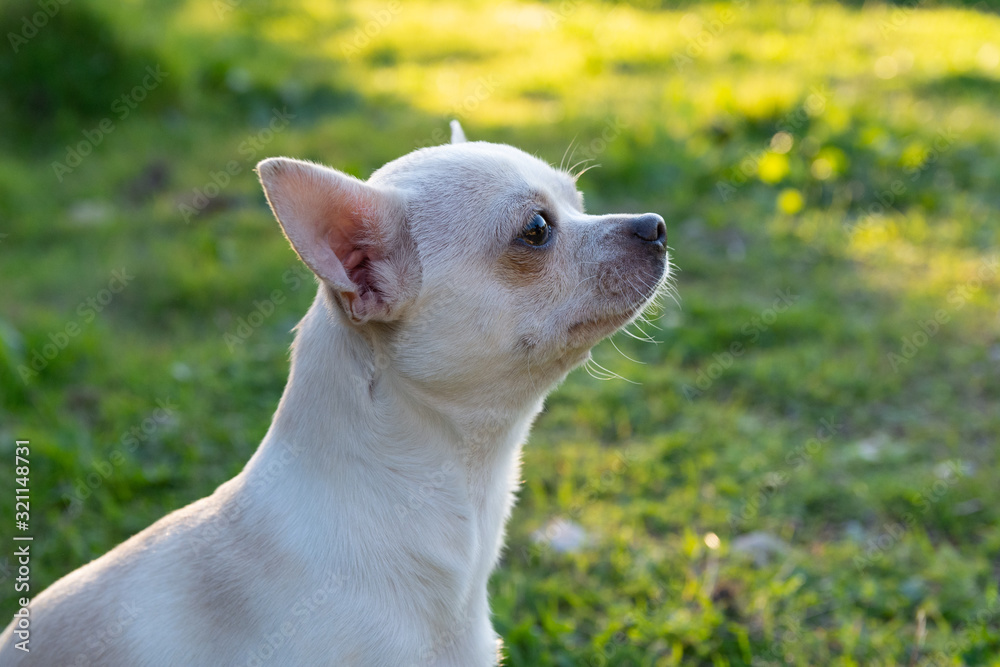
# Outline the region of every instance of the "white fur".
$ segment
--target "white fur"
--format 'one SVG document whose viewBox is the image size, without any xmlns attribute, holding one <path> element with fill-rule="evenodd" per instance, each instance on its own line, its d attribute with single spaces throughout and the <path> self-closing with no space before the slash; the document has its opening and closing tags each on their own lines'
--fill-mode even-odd
<svg viewBox="0 0 1000 667">
<path fill-rule="evenodd" d="M 451 145 L 421 150 L 389 163 L 364 183 L 325 167 L 283 158 L 265 160 L 258 169 L 269 200 L 291 244 L 321 280 L 317 297 L 297 329 L 288 384 L 264 441 L 241 473 L 202 500 L 169 515 L 103 556 L 62 578 L 32 600 L 30 654 L 15 649 L 11 625 L 0 638 L 0 665 L 196 666 L 243 665 L 487 666 L 498 663 L 498 639 L 490 623 L 486 582 L 497 561 L 519 478 L 519 451 L 547 392 L 588 355 L 591 346 L 641 312 L 669 273 L 665 251 L 631 237 L 628 216 L 586 216 L 572 178 L 509 146 L 467 142 L 456 122 Z M 556 227 L 549 248 L 529 248 L 515 238 L 539 209 Z"/>
</svg>

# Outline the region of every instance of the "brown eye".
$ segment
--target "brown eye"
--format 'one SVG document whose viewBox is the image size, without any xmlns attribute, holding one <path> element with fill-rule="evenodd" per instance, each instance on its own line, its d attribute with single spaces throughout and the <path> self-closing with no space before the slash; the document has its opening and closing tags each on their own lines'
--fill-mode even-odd
<svg viewBox="0 0 1000 667">
<path fill-rule="evenodd" d="M 529 245 L 537 247 L 545 245 L 548 241 L 551 235 L 551 228 L 545 218 L 540 214 L 536 213 L 533 217 L 520 233 L 519 238 Z"/>
</svg>

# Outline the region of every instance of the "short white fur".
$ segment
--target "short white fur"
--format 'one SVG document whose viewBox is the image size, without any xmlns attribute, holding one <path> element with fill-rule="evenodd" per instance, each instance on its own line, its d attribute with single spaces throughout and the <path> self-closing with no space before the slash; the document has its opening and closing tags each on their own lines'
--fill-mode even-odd
<svg viewBox="0 0 1000 667">
<path fill-rule="evenodd" d="M 452 144 L 415 151 L 381 168 L 366 183 L 321 165 L 284 158 L 265 159 L 257 168 L 267 197 L 292 247 L 320 279 L 317 297 L 296 330 L 289 380 L 269 430 L 244 470 L 207 497 L 172 513 L 104 555 L 61 579 L 31 601 L 31 653 L 14 649 L 13 624 L 0 635 L 0 665 L 268 665 L 485 666 L 499 663 L 499 640 L 491 625 L 486 583 L 497 562 L 519 479 L 520 449 L 547 393 L 604 338 L 637 317 L 670 276 L 659 216 L 586 215 L 573 177 L 509 146 L 467 141 L 459 123 L 452 122 Z M 520 232 L 535 215 L 543 215 L 553 234 L 544 248 L 526 243 Z"/>
</svg>

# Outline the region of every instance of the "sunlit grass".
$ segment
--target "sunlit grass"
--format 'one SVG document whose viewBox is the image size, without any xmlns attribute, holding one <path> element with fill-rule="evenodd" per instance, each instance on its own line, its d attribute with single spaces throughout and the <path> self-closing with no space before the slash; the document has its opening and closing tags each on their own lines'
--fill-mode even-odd
<svg viewBox="0 0 1000 667">
<path fill-rule="evenodd" d="M 1000 279 L 993 263 L 1000 248 L 1000 145 L 996 123 L 1000 78 L 1000 17 L 970 9 L 829 3 L 694 3 L 655 11 L 613 2 L 202 2 L 73 1 L 99 10 L 125 43 L 150 47 L 176 87 L 165 100 L 137 109 L 61 184 L 51 168 L 96 120 L 0 156 L 0 250 L 3 254 L 1 435 L 37 438 L 46 540 L 39 540 L 38 581 L 49 582 L 171 509 L 203 495 L 240 469 L 263 433 L 286 376 L 289 330 L 310 301 L 311 286 L 289 290 L 287 303 L 243 345 L 229 350 L 221 337 L 299 263 L 269 217 L 251 168 L 262 156 L 282 154 L 322 161 L 361 177 L 417 146 L 447 141 L 447 120 L 460 118 L 470 139 L 508 141 L 557 164 L 572 142 L 573 159 L 600 164 L 579 179 L 591 212 L 656 210 L 667 220 L 680 297 L 651 322 L 655 346 L 620 335 L 594 352 L 598 363 L 632 382 L 601 381 L 577 371 L 550 399 L 525 454 L 524 489 L 509 531 L 509 549 L 491 585 L 496 624 L 507 641 L 510 665 L 643 664 L 904 664 L 914 663 L 993 664 L 1000 643 L 993 562 L 1000 546 L 997 435 L 1000 431 Z M 137 282 L 38 377 L 25 384 L 2 363 L 23 363 L 119 265 L 137 266 Z M 178 415 L 72 515 L 61 498 L 164 395 L 179 401 Z M 581 554 L 565 555 L 534 545 L 532 534 L 558 515 L 580 523 L 592 540 Z M 185 222 L 180 210 L 231 159 L 241 167 L 212 206 Z M 734 545 L 755 530 L 785 541 L 788 551 L 758 565 Z M 275 108 L 297 116 L 250 157 L 239 149 L 266 126 Z M 869 545 L 909 513 L 918 521 L 865 565 Z M 956 459 L 962 473 L 934 503 L 923 496 Z M 823 418 L 837 422 L 835 435 L 806 451 Z M 143 188 L 150 167 L 165 164 L 164 183 Z M 778 292 L 793 295 L 790 308 L 770 312 Z"/>
</svg>

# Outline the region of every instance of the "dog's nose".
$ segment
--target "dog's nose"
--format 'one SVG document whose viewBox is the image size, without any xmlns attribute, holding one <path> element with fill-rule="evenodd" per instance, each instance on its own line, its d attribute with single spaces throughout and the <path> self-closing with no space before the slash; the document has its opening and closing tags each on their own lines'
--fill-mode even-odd
<svg viewBox="0 0 1000 667">
<path fill-rule="evenodd" d="M 665 223 L 661 216 L 653 213 L 649 213 L 631 218 L 629 225 L 632 234 L 645 243 L 657 245 L 663 248 L 666 242 L 666 230 Z"/>
</svg>

